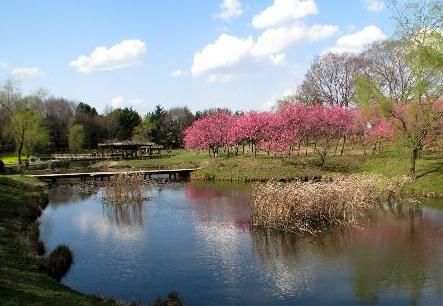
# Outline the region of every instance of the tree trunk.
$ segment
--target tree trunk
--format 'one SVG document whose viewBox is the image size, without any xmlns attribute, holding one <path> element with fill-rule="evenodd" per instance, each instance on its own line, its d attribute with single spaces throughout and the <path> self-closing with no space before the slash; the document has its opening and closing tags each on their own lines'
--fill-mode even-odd
<svg viewBox="0 0 443 306">
<path fill-rule="evenodd" d="M 340 145 L 341 135 L 338 139 L 337 143 L 336 144 L 334 152 L 334 155 L 335 157 L 338 149 L 339 143 Z"/>
<path fill-rule="evenodd" d="M 346 136 L 343 136 L 343 141 L 341 150 L 340 155 L 341 156 L 343 156 L 345 144 L 346 142 Z"/>
<path fill-rule="evenodd" d="M 20 166 L 22 163 L 21 155 L 22 155 L 23 146 L 23 142 L 21 142 L 18 149 L 18 162 Z"/>
<path fill-rule="evenodd" d="M 415 180 L 416 178 L 416 161 L 418 154 L 418 150 L 419 149 L 415 148 L 411 151 L 410 166 L 410 173 L 413 179 Z"/>
</svg>

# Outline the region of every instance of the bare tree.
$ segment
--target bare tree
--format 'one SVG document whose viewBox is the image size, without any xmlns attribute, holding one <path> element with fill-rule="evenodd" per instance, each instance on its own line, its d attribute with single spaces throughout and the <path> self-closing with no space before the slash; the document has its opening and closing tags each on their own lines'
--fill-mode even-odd
<svg viewBox="0 0 443 306">
<path fill-rule="evenodd" d="M 377 83 L 380 91 L 385 95 L 392 98 L 394 103 L 395 102 L 407 101 L 413 98 L 414 94 L 413 85 L 416 80 L 408 61 L 407 54 L 401 42 L 393 41 L 385 41 L 387 42 L 376 43 L 374 44 L 362 54 L 362 60 L 366 63 L 368 76 L 372 81 Z"/>
<path fill-rule="evenodd" d="M 0 92 L 0 144 L 1 144 L 6 142 L 6 135 L 5 131 L 13 112 L 16 103 L 20 97 L 20 92 L 18 87 L 18 83 L 13 79 L 9 79 L 5 81 L 5 82 Z"/>
<path fill-rule="evenodd" d="M 308 104 L 327 104 L 343 106 L 348 106 L 352 103 L 352 99 L 355 93 L 356 87 L 355 79 L 362 72 L 364 65 L 359 57 L 349 54 L 341 54 L 330 53 L 316 58 L 305 76 L 303 83 L 298 87 L 296 97 L 300 102 Z"/>
</svg>

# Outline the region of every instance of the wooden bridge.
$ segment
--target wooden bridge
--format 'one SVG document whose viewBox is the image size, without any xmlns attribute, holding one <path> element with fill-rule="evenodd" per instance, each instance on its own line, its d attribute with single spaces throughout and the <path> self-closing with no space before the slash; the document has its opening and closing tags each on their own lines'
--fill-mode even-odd
<svg viewBox="0 0 443 306">
<path fill-rule="evenodd" d="M 168 175 L 170 179 L 179 177 L 180 178 L 185 178 L 189 177 L 191 173 L 198 169 L 166 169 L 162 170 L 149 170 L 127 171 L 103 172 L 95 172 L 73 173 L 59 173 L 45 174 L 27 175 L 41 180 L 56 182 L 58 178 L 59 179 L 68 179 L 79 178 L 83 181 L 89 179 L 97 179 L 104 180 L 105 177 L 109 177 L 121 174 L 138 175 L 142 175 L 146 178 L 150 178 L 156 175 Z"/>
</svg>

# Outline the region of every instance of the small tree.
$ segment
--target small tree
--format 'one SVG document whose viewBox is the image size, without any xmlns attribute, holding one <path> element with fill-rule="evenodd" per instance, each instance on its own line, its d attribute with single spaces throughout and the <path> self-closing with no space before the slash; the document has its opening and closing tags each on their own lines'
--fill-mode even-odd
<svg viewBox="0 0 443 306">
<path fill-rule="evenodd" d="M 44 127 L 42 118 L 38 113 L 28 108 L 18 108 L 12 116 L 8 126 L 8 133 L 15 143 L 17 150 L 19 165 L 23 162 L 21 158 L 24 151 L 28 154 L 32 154 L 35 149 L 42 148 L 48 145 L 49 139 L 48 132 Z"/>
<path fill-rule="evenodd" d="M 79 124 L 75 124 L 70 128 L 68 137 L 69 149 L 75 151 L 79 150 L 83 147 L 85 140 L 85 133 L 83 125 Z"/>
<path fill-rule="evenodd" d="M 396 95 L 394 90 L 386 90 L 385 82 L 381 82 L 376 78 L 359 78 L 356 99 L 362 106 L 367 107 L 374 103 L 381 114 L 388 120 L 392 120 L 397 129 L 398 133 L 410 155 L 410 174 L 414 179 L 416 174 L 416 161 L 423 146 L 428 142 L 443 116 L 443 110 L 439 98 L 443 93 L 443 33 L 443 4 L 437 1 L 408 1 L 401 9 L 395 0 L 390 2 L 395 11 L 398 23 L 397 40 L 395 44 L 389 44 L 397 48 L 400 47 L 404 56 L 403 70 L 408 71 L 408 82 L 404 82 L 401 86 L 408 86 L 401 91 L 409 94 Z M 398 52 L 384 52 L 383 56 L 390 57 L 387 62 L 394 62 L 398 60 Z"/>
</svg>

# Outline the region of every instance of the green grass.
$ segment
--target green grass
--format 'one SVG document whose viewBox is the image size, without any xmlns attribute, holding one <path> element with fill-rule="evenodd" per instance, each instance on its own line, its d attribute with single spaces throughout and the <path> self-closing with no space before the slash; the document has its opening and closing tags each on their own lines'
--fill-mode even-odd
<svg viewBox="0 0 443 306">
<path fill-rule="evenodd" d="M 104 301 L 93 297 L 82 295 L 60 284 L 46 273 L 40 270 L 33 258 L 32 250 L 27 249 L 23 242 L 25 233 L 35 216 L 25 217 L 26 205 L 35 205 L 41 198 L 41 183 L 22 176 L 0 176 L 0 299 L 2 305 L 48 305 L 52 304 L 63 305 L 103 305 Z"/>
<path fill-rule="evenodd" d="M 206 164 L 211 161 L 208 155 L 204 153 L 200 153 L 182 150 L 177 150 L 173 152 L 171 157 L 166 157 L 149 159 L 139 160 L 106 161 L 98 163 L 98 167 L 102 168 L 119 169 L 129 168 L 136 169 L 166 169 L 189 168 L 196 168 Z"/>
<path fill-rule="evenodd" d="M 416 180 L 407 187 L 411 190 L 410 191 L 426 195 L 436 195 L 443 196 L 443 154 L 434 153 L 430 154 L 429 153 L 417 160 L 416 168 L 417 176 Z M 390 177 L 408 174 L 409 166 L 409 160 L 407 156 L 397 155 L 392 152 L 379 156 L 371 157 L 361 165 L 359 172 L 366 173 L 372 173 L 381 174 Z"/>
<path fill-rule="evenodd" d="M 12 164 L 16 165 L 18 163 L 18 159 L 17 155 L 2 155 L 4 156 L 0 156 L 0 159 L 6 164 Z"/>
<path fill-rule="evenodd" d="M 227 157 L 225 152 L 217 158 L 210 158 L 206 151 L 198 154 L 194 151 L 178 150 L 173 152 L 173 156 L 169 158 L 107 162 L 100 163 L 104 168 L 113 169 L 129 168 L 134 169 L 149 169 L 202 168 L 192 174 L 193 179 L 198 179 L 220 181 L 239 181 L 243 182 L 254 181 L 263 181 L 271 179 L 281 180 L 288 180 L 309 177 L 324 176 L 347 173 L 374 173 L 391 177 L 403 175 L 408 175 L 409 160 L 407 155 L 401 154 L 394 148 L 387 148 L 383 154 L 364 156 L 362 152 L 348 152 L 343 156 L 329 156 L 325 167 L 321 168 L 318 162 L 318 157 L 312 153 L 307 156 L 278 157 L 261 153 L 255 157 L 250 154 Z M 417 180 L 408 187 L 410 191 L 422 194 L 431 194 L 443 196 L 443 153 L 440 149 L 423 153 L 423 157 L 417 161 Z"/>
</svg>

